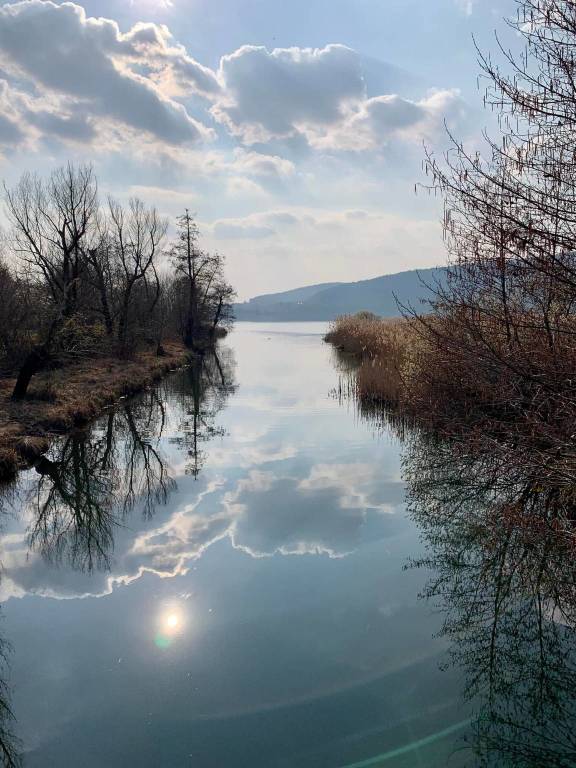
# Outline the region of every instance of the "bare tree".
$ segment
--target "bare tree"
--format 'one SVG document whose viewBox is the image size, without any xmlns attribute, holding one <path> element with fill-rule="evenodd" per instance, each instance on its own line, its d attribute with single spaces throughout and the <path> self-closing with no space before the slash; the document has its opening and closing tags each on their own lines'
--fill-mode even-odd
<svg viewBox="0 0 576 768">
<path fill-rule="evenodd" d="M 187 209 L 185 214 L 178 218 L 177 224 L 178 229 L 177 238 L 168 251 L 175 269 L 177 280 L 182 292 L 182 335 L 186 346 L 192 346 L 203 337 L 213 335 L 218 324 L 228 321 L 231 317 L 231 305 L 235 292 L 226 282 L 223 275 L 223 258 L 218 254 L 211 254 L 197 248 L 198 227 Z"/>
<path fill-rule="evenodd" d="M 181 334 L 188 346 L 207 346 L 214 340 L 216 328 L 230 323 L 233 292 L 223 276 L 223 257 L 199 251 L 197 244 L 198 230 L 189 213 L 180 219 L 177 241 L 167 250 L 176 271 L 170 274 L 163 244 L 168 222 L 140 200 L 132 199 L 125 205 L 111 198 L 103 208 L 98 205 L 96 180 L 91 167 L 69 165 L 54 172 L 46 181 L 27 173 L 13 189 L 5 189 L 6 210 L 12 227 L 7 240 L 10 268 L 0 261 L 0 361 L 4 368 L 20 366 L 12 396 L 16 401 L 25 398 L 32 377 L 44 368 L 89 355 L 108 353 L 123 355 L 142 344 L 155 344 L 158 354 L 162 354 L 164 337 Z"/>
<path fill-rule="evenodd" d="M 64 316 L 71 316 L 77 308 L 79 284 L 84 262 L 86 240 L 97 210 L 97 185 L 91 166 L 69 166 L 54 171 L 46 182 L 34 175 L 25 174 L 14 189 L 5 189 L 6 210 L 12 227 L 12 247 L 14 252 L 48 287 L 56 308 Z"/>
<path fill-rule="evenodd" d="M 15 189 L 5 189 L 5 198 L 8 217 L 12 224 L 11 243 L 14 253 L 36 279 L 41 280 L 48 292 L 50 303 L 46 308 L 49 316 L 41 340 L 32 350 L 22 365 L 13 393 L 14 400 L 23 398 L 33 375 L 46 365 L 51 356 L 53 347 L 66 319 L 72 318 L 77 311 L 81 277 L 84 269 L 86 243 L 97 208 L 97 185 L 91 166 L 69 166 L 55 171 L 46 182 L 33 175 L 25 174 Z"/>
<path fill-rule="evenodd" d="M 131 199 L 128 208 L 124 208 L 111 198 L 108 202 L 108 222 L 117 273 L 116 277 L 118 288 L 118 341 L 122 350 L 126 349 L 130 327 L 133 298 L 138 288 L 144 287 L 150 298 L 148 309 L 152 310 L 158 300 L 160 292 L 160 284 L 155 262 L 167 229 L 167 222 L 159 216 L 155 208 L 147 209 L 139 199 Z"/>
<path fill-rule="evenodd" d="M 507 75 L 487 56 L 480 55 L 480 63 L 488 80 L 487 101 L 499 110 L 503 137 L 495 141 L 486 136 L 486 152 L 472 154 L 456 138 L 443 161 L 428 153 L 427 162 L 433 186 L 445 195 L 444 226 L 450 259 L 448 285 L 437 292 L 431 317 L 420 317 L 420 329 L 425 341 L 413 392 L 414 410 L 449 434 L 474 429 L 479 439 L 515 440 L 518 444 L 538 440 L 546 450 L 570 451 L 571 423 L 576 394 L 576 154 L 573 149 L 576 125 L 576 90 L 574 83 L 576 36 L 576 4 L 567 0 L 518 0 L 518 17 L 509 23 L 526 42 L 525 53 L 517 60 L 502 47 Z"/>
</svg>

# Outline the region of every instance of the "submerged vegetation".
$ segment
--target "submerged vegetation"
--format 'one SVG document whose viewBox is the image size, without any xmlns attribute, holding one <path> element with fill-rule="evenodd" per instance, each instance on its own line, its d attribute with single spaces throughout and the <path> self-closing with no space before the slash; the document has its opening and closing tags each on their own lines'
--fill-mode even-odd
<svg viewBox="0 0 576 768">
<path fill-rule="evenodd" d="M 175 238 L 168 242 L 169 222 L 137 198 L 124 205 L 109 197 L 104 204 L 99 201 L 97 183 L 91 166 L 68 166 L 54 172 L 47 180 L 26 173 L 17 185 L 4 194 L 9 225 L 0 258 L 0 479 L 10 477 L 23 462 L 35 459 L 44 451 L 51 434 L 87 422 L 106 404 L 141 389 L 200 350 L 212 347 L 230 324 L 234 291 L 224 278 L 224 257 L 199 250 L 198 229 L 188 210 L 177 220 Z"/>
</svg>

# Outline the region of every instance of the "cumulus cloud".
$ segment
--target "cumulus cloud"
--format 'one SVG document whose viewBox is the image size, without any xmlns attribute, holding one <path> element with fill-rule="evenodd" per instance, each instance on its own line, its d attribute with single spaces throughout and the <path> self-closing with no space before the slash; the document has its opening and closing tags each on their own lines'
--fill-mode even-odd
<svg viewBox="0 0 576 768">
<path fill-rule="evenodd" d="M 19 118 L 19 108 L 25 107 L 25 103 L 19 96 L 10 86 L 7 81 L 0 79 L 0 147 L 12 147 L 20 144 L 24 142 L 26 138 L 26 128 L 21 122 Z"/>
<path fill-rule="evenodd" d="M 268 50 L 262 47 L 244 46 L 232 54 L 222 58 L 218 74 L 222 87 L 211 113 L 235 136 L 248 145 L 298 137 L 304 138 L 310 146 L 326 150 L 363 150 L 377 148 L 392 139 L 415 140 L 435 137 L 442 128 L 444 119 L 462 118 L 466 110 L 457 90 L 438 90 L 417 101 L 406 99 L 395 93 L 367 98 L 360 56 L 347 46 L 333 44 L 321 49 L 306 49 L 296 48 Z"/>
<path fill-rule="evenodd" d="M 46 131 L 61 135 L 91 137 L 86 115 L 113 121 L 172 144 L 195 142 L 210 135 L 208 129 L 190 116 L 183 105 L 162 91 L 162 83 L 170 80 L 200 93 L 214 93 L 219 86 L 210 71 L 193 61 L 181 47 L 170 45 L 170 34 L 166 28 L 150 24 L 139 24 L 123 35 L 115 21 L 88 17 L 83 8 L 72 3 L 58 5 L 48 0 L 27 0 L 0 6 L 0 60 L 6 72 L 36 90 L 35 97 L 50 93 L 61 98 L 55 101 L 52 119 L 45 111 L 35 116 L 32 109 L 20 116 Z M 68 108 L 77 114 L 59 121 L 58 116 Z"/>
<path fill-rule="evenodd" d="M 7 146 L 19 144 L 25 136 L 18 124 L 5 115 L 0 114 L 0 145 L 7 145 Z"/>
<path fill-rule="evenodd" d="M 465 122 L 467 115 L 467 109 L 457 90 L 433 91 L 426 97 L 418 101 L 412 101 L 396 95 L 386 95 L 368 99 L 329 132 L 316 132 L 311 134 L 311 142 L 321 149 L 360 150 L 374 149 L 394 139 L 409 142 L 434 141 L 442 133 L 445 123 L 453 128 Z"/>
<path fill-rule="evenodd" d="M 89 142 L 96 137 L 96 130 L 93 123 L 85 115 L 77 114 L 59 114 L 45 110 L 27 110 L 24 114 L 30 124 L 38 129 L 41 133 L 75 141 L 84 142 Z"/>
<path fill-rule="evenodd" d="M 216 137 L 216 131 L 207 124 L 214 121 L 240 143 L 229 166 L 232 176 L 253 179 L 252 185 L 235 182 L 228 187 L 233 196 L 245 192 L 253 196 L 260 191 L 253 185 L 283 182 L 295 175 L 294 162 L 264 147 L 292 143 L 327 151 L 360 151 L 380 148 L 392 139 L 413 141 L 436 136 L 445 118 L 459 120 L 466 110 L 456 91 L 438 90 L 415 102 L 393 93 L 368 98 L 359 54 L 345 45 L 331 44 L 319 49 L 295 47 L 270 51 L 263 47 L 246 45 L 221 58 L 217 73 L 194 59 L 165 25 L 139 22 L 123 33 L 115 20 L 89 17 L 80 5 L 42 0 L 20 0 L 0 7 L 0 88 L 11 88 L 10 111 L 4 110 L 0 130 L 0 144 L 22 143 L 26 137 L 55 137 L 63 141 L 90 142 L 102 134 L 101 145 L 110 149 L 120 129 L 119 140 L 143 136 L 178 148 Z M 194 98 L 194 116 L 189 112 L 189 99 Z M 248 148 L 260 144 L 258 152 Z"/>
<path fill-rule="evenodd" d="M 215 117 L 227 126 L 230 132 L 249 144 L 281 137 L 290 137 L 307 125 L 330 125 L 341 120 L 348 102 L 361 100 L 365 93 L 360 60 L 356 52 L 346 46 L 333 44 L 321 49 L 275 49 L 270 52 L 265 47 L 245 46 L 220 60 L 219 77 L 223 87 L 222 95 L 212 110 Z"/>
<path fill-rule="evenodd" d="M 235 149 L 232 167 L 236 170 L 250 176 L 266 179 L 286 179 L 291 177 L 295 174 L 296 170 L 294 163 L 288 159 L 273 155 L 264 154 L 259 152 L 249 151 L 242 148 Z"/>
</svg>

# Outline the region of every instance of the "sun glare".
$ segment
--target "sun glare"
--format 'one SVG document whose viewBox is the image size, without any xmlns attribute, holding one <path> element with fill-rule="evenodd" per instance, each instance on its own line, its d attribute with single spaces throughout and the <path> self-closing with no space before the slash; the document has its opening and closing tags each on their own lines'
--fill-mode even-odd
<svg viewBox="0 0 576 768">
<path fill-rule="evenodd" d="M 164 606 L 164 608 L 159 614 L 157 618 L 157 629 L 155 637 L 155 644 L 161 648 L 169 648 L 177 638 L 183 633 L 186 623 L 186 616 L 180 605 L 171 605 L 168 607 Z"/>
<path fill-rule="evenodd" d="M 180 622 L 180 617 L 176 613 L 172 613 L 165 617 L 165 625 L 166 629 L 170 629 L 171 630 L 175 629 L 179 626 Z"/>
</svg>

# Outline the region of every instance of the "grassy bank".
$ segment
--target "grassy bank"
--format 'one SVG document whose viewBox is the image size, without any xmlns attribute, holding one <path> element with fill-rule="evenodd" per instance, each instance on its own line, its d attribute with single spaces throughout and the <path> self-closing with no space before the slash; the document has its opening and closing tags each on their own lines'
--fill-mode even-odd
<svg viewBox="0 0 576 768">
<path fill-rule="evenodd" d="M 6 378 L 0 379 L 0 481 L 10 480 L 20 469 L 30 465 L 45 452 L 56 435 L 84 425 L 99 414 L 103 407 L 111 404 L 120 398 L 137 393 L 162 377 L 169 371 L 185 364 L 191 352 L 182 344 L 174 341 L 164 344 L 164 356 L 157 356 L 153 350 L 139 352 L 128 360 L 109 357 L 86 360 L 54 370 L 39 373 L 33 380 L 27 398 L 15 403 L 10 398 L 15 379 Z"/>
<path fill-rule="evenodd" d="M 355 376 L 355 385 L 358 397 L 380 402 L 397 407 L 405 403 L 410 380 L 414 370 L 419 340 L 415 331 L 414 322 L 403 318 L 391 319 L 382 319 L 370 313 L 361 312 L 355 315 L 342 316 L 332 323 L 325 340 L 333 345 L 342 353 L 355 356 L 360 363 Z"/>
</svg>

